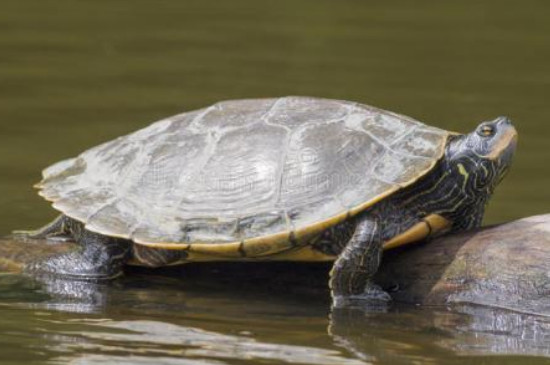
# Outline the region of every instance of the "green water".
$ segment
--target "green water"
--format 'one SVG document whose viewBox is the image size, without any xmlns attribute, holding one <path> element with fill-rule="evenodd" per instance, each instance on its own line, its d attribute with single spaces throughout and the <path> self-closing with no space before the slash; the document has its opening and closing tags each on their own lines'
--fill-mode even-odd
<svg viewBox="0 0 550 365">
<path fill-rule="evenodd" d="M 0 236 L 16 228 L 39 226 L 56 215 L 31 189 L 43 167 L 107 140 L 142 127 L 155 120 L 224 99 L 294 95 L 307 95 L 354 100 L 409 115 L 430 124 L 466 133 L 481 121 L 505 114 L 511 117 L 520 133 L 520 144 L 512 172 L 498 189 L 486 215 L 487 224 L 547 212 L 550 204 L 550 172 L 548 142 L 550 135 L 550 3 L 543 0 L 426 1 L 292 0 L 174 1 L 2 0 L 0 9 Z M 347 326 L 345 321 L 329 321 L 327 293 L 307 295 L 306 285 L 295 293 L 287 288 L 265 290 L 264 284 L 219 286 L 211 282 L 190 288 L 179 279 L 139 273 L 105 288 L 76 288 L 83 298 L 59 295 L 62 291 L 8 275 L 0 277 L 0 361 L 7 363 L 73 363 L 263 364 L 301 363 L 328 364 L 477 362 L 481 363 L 544 363 L 550 354 L 546 333 L 550 325 L 546 320 L 507 314 L 452 313 L 445 310 L 402 309 L 364 316 Z"/>
</svg>

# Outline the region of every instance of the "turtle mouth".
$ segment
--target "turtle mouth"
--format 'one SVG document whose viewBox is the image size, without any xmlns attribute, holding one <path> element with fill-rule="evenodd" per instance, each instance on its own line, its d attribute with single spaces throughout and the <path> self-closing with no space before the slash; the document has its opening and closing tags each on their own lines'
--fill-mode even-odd
<svg viewBox="0 0 550 365">
<path fill-rule="evenodd" d="M 496 160 L 500 161 L 506 165 L 510 163 L 516 149 L 518 141 L 518 134 L 515 128 L 509 123 L 505 131 L 503 131 L 497 142 L 492 149 L 491 153 L 486 156 L 489 160 Z"/>
<path fill-rule="evenodd" d="M 511 166 L 512 159 L 514 155 L 517 146 L 518 138 L 518 134 L 512 126 L 512 131 L 508 132 L 510 136 L 505 136 L 507 144 L 505 148 L 501 150 L 499 156 L 497 157 L 498 165 L 498 169 L 497 186 L 507 176 L 510 170 Z"/>
<path fill-rule="evenodd" d="M 517 147 L 518 141 L 518 135 L 516 130 L 512 126 L 512 131 L 508 132 L 511 136 L 507 136 L 507 147 L 502 150 L 500 159 L 502 164 L 506 166 L 506 171 L 509 171 L 509 166 L 514 155 Z"/>
</svg>

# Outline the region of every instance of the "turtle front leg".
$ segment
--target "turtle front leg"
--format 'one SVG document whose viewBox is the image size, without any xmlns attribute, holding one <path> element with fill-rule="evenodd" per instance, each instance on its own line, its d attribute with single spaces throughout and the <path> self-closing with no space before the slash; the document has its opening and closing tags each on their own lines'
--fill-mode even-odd
<svg viewBox="0 0 550 365">
<path fill-rule="evenodd" d="M 333 301 L 333 307 L 337 308 L 358 305 L 364 307 L 385 305 L 392 300 L 390 296 L 371 280 L 377 271 L 381 261 L 383 245 L 379 220 L 373 217 L 365 217 L 358 222 L 353 235 L 335 262 L 331 271 L 329 283 Z"/>
<path fill-rule="evenodd" d="M 82 231 L 75 240 L 81 245 L 81 248 L 71 252 L 56 255 L 44 260 L 28 264 L 23 271 L 35 275 L 40 275 L 53 276 L 70 279 L 99 281 L 97 280 L 109 280 L 121 275 L 123 267 L 130 255 L 130 242 L 126 240 L 109 237 L 87 231 Z"/>
</svg>

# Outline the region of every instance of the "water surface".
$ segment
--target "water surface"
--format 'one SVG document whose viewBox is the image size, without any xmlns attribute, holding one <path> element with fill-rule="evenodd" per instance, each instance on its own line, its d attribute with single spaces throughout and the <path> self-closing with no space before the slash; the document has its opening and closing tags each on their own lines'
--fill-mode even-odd
<svg viewBox="0 0 550 365">
<path fill-rule="evenodd" d="M 494 0 L 447 2 L 430 1 L 286 0 L 109 1 L 3 0 L 0 21 L 0 236 L 16 228 L 40 226 L 56 214 L 31 188 L 43 167 L 97 144 L 145 126 L 157 119 L 226 99 L 291 95 L 308 95 L 353 100 L 399 112 L 440 127 L 466 132 L 482 121 L 506 114 L 514 120 L 521 137 L 513 171 L 499 188 L 487 212 L 486 224 L 548 212 L 550 175 L 548 144 L 550 105 L 550 4 L 544 0 L 508 1 Z M 519 361 L 517 355 L 537 355 L 520 361 L 542 364 L 548 355 L 547 320 L 491 311 L 397 308 L 388 313 L 347 315 L 330 321 L 326 291 L 308 292 L 308 282 L 296 282 L 271 290 L 262 287 L 278 284 L 275 274 L 267 284 L 252 273 L 225 287 L 219 285 L 219 275 L 191 288 L 185 278 L 139 272 L 109 286 L 71 288 L 68 283 L 46 286 L 15 275 L 0 276 L 0 357 L 8 363 L 96 363 L 100 362 L 190 364 L 292 363 L 331 364 L 437 362 L 512 363 Z"/>
</svg>

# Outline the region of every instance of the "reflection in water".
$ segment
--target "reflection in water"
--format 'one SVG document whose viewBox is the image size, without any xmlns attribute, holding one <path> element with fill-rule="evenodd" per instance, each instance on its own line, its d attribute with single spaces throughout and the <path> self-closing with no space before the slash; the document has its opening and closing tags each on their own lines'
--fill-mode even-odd
<svg viewBox="0 0 550 365">
<path fill-rule="evenodd" d="M 357 310 L 348 311 L 342 310 L 332 314 L 329 330 L 336 343 L 359 357 L 374 356 L 390 363 L 394 360 L 415 359 L 422 363 L 438 363 L 446 357 L 450 362 L 453 354 L 463 356 L 512 355 L 550 356 L 550 318 L 512 312 L 504 310 L 475 306 L 463 306 L 452 310 L 438 309 L 403 309 L 384 314 L 367 313 Z"/>
<path fill-rule="evenodd" d="M 75 281 L 52 278 L 46 280 L 42 279 L 38 279 L 42 285 L 42 289 L 50 295 L 50 299 L 41 303 L 40 306 L 48 309 L 76 313 L 92 313 L 100 311 L 107 305 L 107 285 L 81 281 Z"/>
<path fill-rule="evenodd" d="M 453 316 L 448 314 L 439 318 L 440 326 L 454 329 L 455 335 L 452 340 L 441 340 L 441 345 L 452 349 L 462 354 L 529 355 L 536 355 L 550 357 L 550 317 L 536 316 L 482 307 L 462 307 L 458 312 L 466 315 L 460 317 L 462 321 L 453 322 Z"/>
<path fill-rule="evenodd" d="M 168 358 L 175 358 L 200 359 L 209 363 L 214 359 L 240 359 L 253 361 L 273 361 L 289 363 L 327 365 L 332 364 L 353 365 L 366 364 L 362 361 L 343 357 L 339 351 L 305 346 L 260 342 L 252 337 L 244 335 L 229 335 L 192 327 L 181 326 L 163 322 L 153 321 L 137 320 L 135 321 L 108 321 L 94 324 L 97 328 L 92 331 L 79 331 L 78 336 L 83 340 L 76 343 L 65 343 L 56 349 L 73 353 L 81 360 L 88 360 L 89 355 L 94 358 L 98 352 L 103 352 L 102 359 L 112 361 L 116 359 L 116 354 L 122 351 L 141 354 L 157 360 L 157 356 Z M 115 358 L 109 358 L 107 354 L 114 354 Z M 132 363 L 129 358 L 126 363 Z M 211 363 L 220 363 L 215 360 Z"/>
<path fill-rule="evenodd" d="M 182 290 L 182 282 L 171 277 L 135 275 L 108 285 L 42 278 L 39 282 L 14 274 L 4 276 L 0 283 L 0 292 L 20 293 L 21 297 L 12 297 L 0 322 L 2 328 L 21 326 L 20 331 L 26 334 L 35 333 L 39 328 L 40 338 L 39 345 L 26 339 L 18 344 L 32 346 L 24 353 L 47 354 L 52 362 L 74 360 L 78 363 L 88 363 L 98 361 L 133 363 L 134 354 L 143 362 L 172 363 L 179 359 L 200 360 L 191 363 L 220 364 L 224 360 L 238 359 L 247 362 L 268 361 L 276 363 L 321 364 L 366 364 L 338 348 L 332 347 L 325 333 L 327 315 L 322 313 L 324 305 L 313 308 L 301 307 L 296 303 L 288 303 L 284 300 L 270 300 L 249 295 L 229 294 L 236 287 L 226 287 L 218 281 L 210 284 L 211 294 Z M 21 315 L 32 313 L 30 322 L 22 321 Z M 290 317 L 297 321 L 291 326 L 285 325 Z M 36 313 L 44 314 L 36 321 Z"/>
<path fill-rule="evenodd" d="M 21 297 L 6 298 L 0 325 L 7 331 L 0 339 L 5 345 L 8 332 L 15 330 L 22 335 L 16 342 L 29 359 L 45 355 L 53 362 L 97 363 L 101 361 L 125 363 L 143 363 L 185 363 L 224 364 L 236 360 L 254 364 L 258 362 L 312 364 L 355 364 L 416 362 L 421 363 L 460 362 L 465 355 L 474 363 L 486 363 L 488 355 L 528 355 L 550 357 L 550 318 L 517 313 L 477 306 L 426 309 L 396 306 L 389 311 L 380 313 L 338 309 L 327 315 L 324 290 L 311 291 L 309 284 L 317 278 L 308 278 L 305 270 L 296 272 L 303 278 L 292 282 L 296 289 L 309 297 L 311 301 L 298 299 L 284 293 L 285 282 L 266 276 L 244 281 L 245 272 L 235 274 L 235 265 L 228 268 L 212 266 L 208 269 L 179 270 L 179 279 L 172 270 L 167 276 L 139 270 L 131 275 L 108 285 L 57 280 L 38 282 L 16 275 L 4 275 L 0 281 L 0 293 L 19 293 Z M 253 292 L 254 280 L 262 280 L 266 285 Z M 39 333 L 41 341 L 33 340 L 33 333 Z"/>
</svg>

